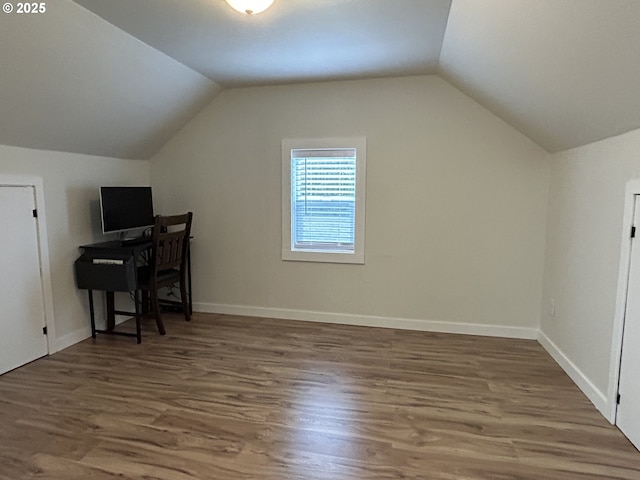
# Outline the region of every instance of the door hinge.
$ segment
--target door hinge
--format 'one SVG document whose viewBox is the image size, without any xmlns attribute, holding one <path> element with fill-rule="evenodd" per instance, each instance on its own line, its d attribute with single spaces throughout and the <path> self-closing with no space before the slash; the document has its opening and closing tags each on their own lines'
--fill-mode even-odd
<svg viewBox="0 0 640 480">
<path fill-rule="evenodd" d="M 48 333 L 47 328 L 45 325 L 42 330 L 44 335 L 47 335 Z"/>
<path fill-rule="evenodd" d="M 34 218 L 37 218 L 38 214 L 37 213 L 37 209 L 33 209 L 32 212 Z"/>
<path fill-rule="evenodd" d="M 621 396 L 619 393 L 617 396 L 616 402 L 619 406 L 621 402 Z"/>
</svg>

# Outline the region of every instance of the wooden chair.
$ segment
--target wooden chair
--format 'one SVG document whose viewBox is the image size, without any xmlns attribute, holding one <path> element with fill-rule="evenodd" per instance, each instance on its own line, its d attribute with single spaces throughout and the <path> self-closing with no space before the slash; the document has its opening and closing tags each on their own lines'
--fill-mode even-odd
<svg viewBox="0 0 640 480">
<path fill-rule="evenodd" d="M 166 334 L 160 311 L 160 300 L 157 293 L 160 288 L 179 283 L 182 309 L 186 321 L 191 321 L 186 281 L 187 259 L 192 218 L 192 211 L 182 215 L 166 216 L 156 215 L 152 236 L 152 245 L 148 265 L 138 268 L 138 288 L 142 293 L 142 306 L 136 300 L 136 325 L 138 333 L 138 343 L 140 343 L 140 317 L 150 314 L 155 318 L 158 330 L 161 335 Z"/>
</svg>

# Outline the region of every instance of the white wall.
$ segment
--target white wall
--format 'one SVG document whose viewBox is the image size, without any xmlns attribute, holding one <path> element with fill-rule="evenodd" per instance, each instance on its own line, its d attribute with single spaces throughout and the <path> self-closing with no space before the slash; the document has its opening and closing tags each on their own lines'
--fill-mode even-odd
<svg viewBox="0 0 640 480">
<path fill-rule="evenodd" d="M 102 240 L 98 196 L 98 186 L 106 184 L 150 184 L 150 165 L 148 161 L 118 159 L 30 149 L 0 145 L 0 175 L 33 175 L 43 178 L 47 226 L 56 336 L 55 344 L 62 348 L 85 338 L 90 334 L 87 296 L 86 291 L 76 289 L 73 263 L 80 253 L 77 246 Z M 104 312 L 97 303 L 97 315 L 104 318 Z"/>
<path fill-rule="evenodd" d="M 605 406 L 609 386 L 610 361 L 619 267 L 624 205 L 625 185 L 628 180 L 640 177 L 640 129 L 626 134 L 553 155 L 548 210 L 547 244 L 541 321 L 542 339 L 583 389 L 602 411 Z M 555 316 L 551 316 L 550 301 L 555 298 Z"/>
<path fill-rule="evenodd" d="M 537 329 L 540 313 L 549 164 L 547 153 L 437 76 L 400 78 L 225 90 L 152 159 L 152 180 L 159 208 L 167 212 L 193 209 L 194 298 L 199 309 L 329 320 L 354 320 L 369 323 L 381 322 L 398 326 L 455 329 L 446 325 L 462 324 L 506 327 L 492 332 L 526 336 Z M 346 136 L 365 135 L 368 139 L 366 246 L 365 266 L 282 262 L 281 257 L 281 166 L 280 143 L 283 137 Z"/>
</svg>

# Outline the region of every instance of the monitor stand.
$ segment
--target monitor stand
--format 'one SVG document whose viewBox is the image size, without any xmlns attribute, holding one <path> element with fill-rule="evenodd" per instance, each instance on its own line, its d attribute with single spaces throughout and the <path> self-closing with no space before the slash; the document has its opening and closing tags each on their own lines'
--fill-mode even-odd
<svg viewBox="0 0 640 480">
<path fill-rule="evenodd" d="M 137 232 L 139 236 L 136 236 L 128 231 L 121 231 L 123 232 L 118 232 L 116 240 L 122 243 L 131 243 L 137 241 L 141 241 L 145 240 L 143 233 L 144 232 Z"/>
</svg>

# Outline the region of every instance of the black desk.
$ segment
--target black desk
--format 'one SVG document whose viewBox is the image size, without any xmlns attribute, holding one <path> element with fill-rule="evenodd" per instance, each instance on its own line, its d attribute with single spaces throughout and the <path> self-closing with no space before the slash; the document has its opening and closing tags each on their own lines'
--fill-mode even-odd
<svg viewBox="0 0 640 480">
<path fill-rule="evenodd" d="M 78 288 L 88 290 L 92 333 L 92 337 L 96 338 L 96 333 L 107 333 L 120 335 L 140 337 L 139 332 L 135 334 L 122 333 L 114 331 L 116 315 L 133 315 L 132 312 L 116 311 L 114 291 L 128 292 L 135 291 L 136 310 L 138 308 L 137 287 L 137 265 L 145 263 L 148 258 L 152 243 L 151 239 L 133 243 L 117 241 L 101 242 L 78 247 L 84 252 L 76 262 L 76 276 Z M 95 316 L 93 302 L 93 290 L 101 290 L 106 292 L 107 324 L 106 330 L 96 330 L 95 325 Z M 187 290 L 189 309 L 192 314 L 191 273 L 190 248 L 187 248 Z"/>
</svg>

